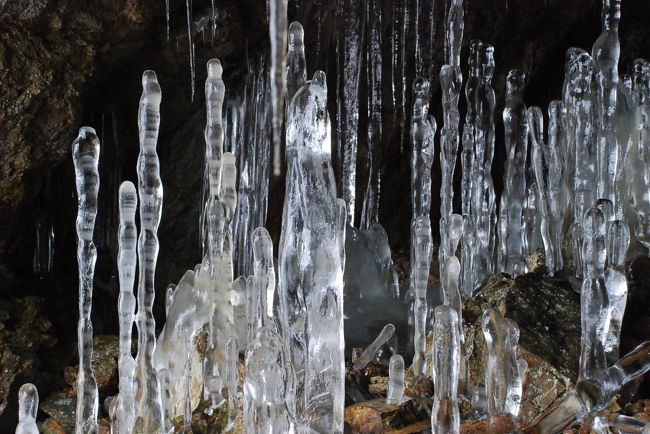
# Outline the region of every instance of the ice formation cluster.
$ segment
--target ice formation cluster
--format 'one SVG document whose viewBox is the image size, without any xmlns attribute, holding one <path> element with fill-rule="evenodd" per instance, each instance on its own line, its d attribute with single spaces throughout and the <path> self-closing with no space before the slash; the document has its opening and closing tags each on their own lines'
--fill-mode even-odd
<svg viewBox="0 0 650 434">
<path fill-rule="evenodd" d="M 375 286 L 394 298 L 400 297 L 385 231 L 378 223 L 382 122 L 382 69 L 380 0 L 368 0 L 360 12 L 356 2 L 342 0 L 339 6 L 346 33 L 337 44 L 340 53 L 337 132 L 334 144 L 325 72 L 306 70 L 304 32 L 299 22 L 287 23 L 287 0 L 270 0 L 271 71 L 253 78 L 245 106 L 224 105 L 226 87 L 221 63 L 215 58 L 206 64 L 205 189 L 200 225 L 203 260 L 165 290 L 166 320 L 158 337 L 152 310 L 155 296 L 163 294 L 154 279 L 159 248 L 157 232 L 164 200 L 157 146 L 163 92 L 154 71 L 144 71 L 138 117 L 140 152 L 137 162 L 137 182 L 124 181 L 119 190 L 118 266 L 119 274 L 119 393 L 109 409 L 112 433 L 166 434 L 180 428 L 191 433 L 192 415 L 202 401 L 207 414 L 226 406 L 229 429 L 242 419 L 247 433 L 344 433 L 345 388 L 344 299 L 376 297 Z M 387 404 L 396 405 L 408 398 L 405 388 L 427 376 L 434 379 L 431 431 L 437 434 L 460 433 L 459 403 L 477 394 L 469 383 L 462 314 L 463 304 L 496 271 L 516 276 L 527 272 L 526 256 L 543 248 L 549 274 L 571 273 L 580 289 L 582 332 L 579 380 L 557 405 L 525 428 L 517 424 L 527 366 L 517 355 L 519 327 L 492 308 L 484 312 L 481 323 L 488 353 L 482 397 L 490 432 L 555 433 L 603 408 L 623 385 L 650 370 L 650 341 L 623 356 L 619 354 L 621 323 L 628 293 L 624 267 L 630 242 L 650 248 L 650 62 L 635 59 L 630 76 L 618 73 L 620 0 L 603 0 L 601 36 L 595 41 L 591 54 L 577 47 L 568 49 L 561 98 L 549 104 L 547 131 L 542 109 L 524 104 L 525 73 L 519 70 L 508 71 L 504 111 L 505 143 L 495 141 L 494 47 L 475 39 L 469 42 L 468 76 L 463 86 L 461 55 L 464 33 L 463 0 L 451 0 L 444 35 L 445 62 L 439 73 L 443 117 L 437 122 L 430 114 L 433 30 L 426 22 L 434 13 L 428 2 L 418 2 L 412 16 L 396 6 L 391 33 L 392 98 L 402 129 L 402 147 L 410 141 L 411 197 L 410 283 L 403 297 L 409 305 L 413 362 L 409 369 L 400 353 L 390 356 Z M 91 364 L 93 331 L 90 319 L 96 251 L 93 241 L 99 186 L 99 138 L 91 127 L 82 127 L 72 147 L 79 204 L 77 221 L 79 281 L 78 371 L 76 433 L 98 433 L 98 391 Z M 369 174 L 359 227 L 354 227 L 361 51 L 360 18 L 369 16 L 367 49 Z M 441 172 L 438 260 L 443 304 L 429 307 L 435 228 L 431 221 L 432 165 L 438 153 Z M 286 185 L 279 243 L 275 246 L 265 226 L 270 168 L 276 174 L 286 167 Z M 37 433 L 38 392 L 28 383 L 20 389 L 20 419 L 16 434 Z M 352 370 L 362 370 L 397 333 L 389 323 L 366 349 L 353 349 Z M 420 77 L 410 84 L 404 78 L 406 34 L 411 25 L 416 27 L 416 68 Z M 497 201 L 491 173 L 496 146 L 505 146 L 504 189 Z M 460 210 L 453 212 L 454 173 L 459 151 L 461 164 Z M 239 133 L 245 122 L 268 131 L 245 143 Z M 458 107 L 462 92 L 467 104 L 463 123 Z M 132 354 L 133 324 L 137 331 L 137 354 Z M 413 90 L 412 107 L 406 107 L 408 86 Z M 205 349 L 196 344 L 201 336 L 206 337 Z M 426 348 L 429 330 L 434 344 Z M 366 272 L 368 280 L 353 277 Z M 335 172 L 341 175 L 339 192 Z"/>
</svg>

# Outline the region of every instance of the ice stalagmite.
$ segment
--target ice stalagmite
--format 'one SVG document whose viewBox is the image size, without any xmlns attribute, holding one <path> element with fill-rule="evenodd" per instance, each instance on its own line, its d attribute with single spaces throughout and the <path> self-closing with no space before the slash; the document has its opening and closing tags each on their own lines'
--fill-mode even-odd
<svg viewBox="0 0 650 434">
<path fill-rule="evenodd" d="M 157 232 L 162 210 L 163 190 L 160 175 L 160 164 L 156 149 L 159 130 L 160 118 L 161 89 L 154 71 L 146 70 L 142 77 L 143 92 L 140 101 L 138 120 L 140 148 L 137 167 L 138 181 L 138 195 L 140 199 L 140 232 L 138 240 L 139 279 L 137 296 L 138 300 L 137 328 L 138 332 L 138 350 L 136 358 L 136 381 L 137 387 L 135 411 L 136 415 L 135 432 L 156 434 L 163 432 L 164 427 L 163 420 L 160 387 L 153 365 L 153 356 L 156 345 L 153 306 L 155 295 L 154 277 L 159 247 Z"/>
<path fill-rule="evenodd" d="M 458 434 L 460 427 L 460 414 L 458 404 L 457 392 L 459 371 L 460 349 L 461 344 L 458 333 L 459 327 L 459 321 L 456 311 L 448 306 L 442 305 L 435 308 L 435 320 L 433 334 L 434 338 L 433 345 L 433 359 L 432 374 L 434 385 L 434 398 L 431 413 L 431 429 L 433 433 L 441 433 Z"/>
<path fill-rule="evenodd" d="M 567 205 L 566 196 L 567 185 L 566 181 L 567 173 L 567 167 L 566 130 L 562 118 L 566 109 L 562 101 L 556 100 L 549 103 L 548 112 L 549 116 L 548 137 L 548 143 L 544 153 L 547 166 L 547 197 L 548 211 L 550 220 L 549 225 L 550 242 L 554 256 L 553 262 L 556 270 L 561 270 L 565 267 L 562 252 L 562 243 L 563 239 L 562 228 Z"/>
<path fill-rule="evenodd" d="M 405 384 L 404 380 L 405 368 L 403 357 L 398 354 L 394 354 L 389 361 L 389 381 L 386 402 L 388 404 L 398 404 L 403 399 Z"/>
<path fill-rule="evenodd" d="M 577 55 L 575 68 L 568 86 L 571 93 L 570 105 L 566 108 L 571 111 L 573 124 L 569 132 L 573 134 L 573 160 L 574 164 L 573 177 L 573 222 L 571 230 L 576 277 L 582 277 L 583 268 L 581 247 L 583 218 L 587 210 L 595 204 L 596 198 L 596 176 L 597 154 L 593 145 L 595 138 L 594 123 L 595 117 L 593 102 L 595 97 L 593 93 L 592 79 L 594 70 L 594 63 L 590 56 L 584 52 Z"/>
<path fill-rule="evenodd" d="M 419 216 L 429 218 L 431 203 L 431 169 L 433 162 L 435 150 L 434 138 L 436 129 L 435 119 L 428 114 L 430 93 L 430 84 L 425 78 L 417 78 L 413 84 L 414 100 L 411 128 L 411 140 L 413 148 L 411 159 L 411 198 L 412 208 L 411 231 L 411 273 L 413 277 L 415 270 L 415 223 Z"/>
<path fill-rule="evenodd" d="M 327 90 L 324 72 L 318 71 L 295 95 L 288 111 L 287 134 L 287 180 L 279 254 L 279 290 L 281 326 L 286 344 L 296 370 L 297 382 L 297 413 L 312 430 L 324 433 L 341 433 L 343 429 L 344 387 L 343 297 L 341 229 L 335 183 L 331 161 L 331 129 L 327 109 Z"/>
<path fill-rule="evenodd" d="M 513 427 L 521 404 L 523 377 L 526 370 L 526 362 L 517 358 L 517 346 L 519 338 L 519 328 L 514 321 L 504 318 L 497 309 L 488 309 L 483 312 L 482 327 L 488 351 L 488 359 L 485 371 L 485 377 L 488 417 L 488 422 L 491 432 L 505 432 Z"/>
<path fill-rule="evenodd" d="M 549 179 L 552 174 L 550 165 L 548 152 L 543 137 L 543 117 L 542 110 L 538 107 L 532 106 L 528 108 L 528 114 L 530 133 L 530 137 L 532 149 L 531 154 L 531 164 L 534 170 L 535 178 L 537 187 L 536 191 L 537 195 L 537 211 L 539 214 L 541 226 L 541 234 L 543 241 L 545 253 L 546 264 L 550 272 L 553 273 L 558 270 L 556 262 L 558 255 L 555 251 L 556 246 L 551 234 L 551 228 L 552 224 L 550 212 L 551 203 L 549 183 L 553 182 Z M 528 225 L 533 222 L 527 222 Z"/>
<path fill-rule="evenodd" d="M 441 132 L 440 158 L 442 175 L 441 186 L 441 215 L 439 225 L 441 244 L 439 253 L 440 259 L 440 275 L 444 277 L 447 259 L 444 248 L 447 244 L 446 229 L 449 217 L 453 210 L 453 176 L 456 162 L 459 143 L 460 116 L 458 110 L 458 105 L 462 84 L 462 73 L 460 67 L 460 50 L 462 42 L 464 27 L 464 13 L 462 0 L 454 0 L 450 6 L 447 18 L 445 37 L 445 63 L 440 72 L 440 80 L 442 95 L 443 117 L 443 126 Z"/>
<path fill-rule="evenodd" d="M 228 392 L 228 427 L 231 427 L 234 423 L 235 414 L 237 410 L 236 405 L 236 401 L 237 389 L 239 381 L 239 373 L 237 369 L 237 364 L 239 360 L 239 353 L 237 345 L 237 340 L 236 336 L 228 336 L 226 344 L 226 362 L 225 382 L 224 382 Z"/>
<path fill-rule="evenodd" d="M 432 249 L 432 238 L 430 222 L 428 216 L 421 216 L 416 219 L 413 230 L 415 243 L 413 247 L 415 258 L 415 265 L 412 269 L 411 282 L 415 295 L 415 300 L 413 305 L 414 325 L 414 347 L 415 351 L 413 361 L 413 367 L 414 375 L 417 379 L 424 374 L 426 369 L 426 359 L 425 355 L 427 315 L 428 311 L 427 302 L 427 294 L 429 270 L 431 261 Z"/>
<path fill-rule="evenodd" d="M 528 142 L 528 120 L 525 106 L 522 98 L 523 94 L 525 76 L 520 70 L 511 70 L 507 76 L 506 102 L 503 114 L 503 118 L 505 129 L 506 163 L 504 179 L 505 186 L 501 197 L 499 213 L 499 264 L 500 270 L 514 276 L 522 274 L 526 271 L 526 264 L 524 254 L 523 224 L 522 217 L 523 207 L 526 201 L 526 166 Z"/>
<path fill-rule="evenodd" d="M 75 433 L 80 434 L 97 432 L 98 393 L 96 381 L 94 377 L 91 363 L 93 347 L 93 329 L 91 321 L 94 270 L 97 256 L 97 251 L 93 241 L 93 236 L 98 205 L 98 193 L 100 184 L 98 166 L 100 151 L 100 143 L 94 129 L 90 127 L 82 127 L 72 145 L 72 151 L 75 170 L 76 185 L 78 200 L 78 212 L 76 222 L 76 229 L 78 241 L 77 252 L 79 271 L 79 308 L 78 341 L 79 367 L 77 381 L 77 399 Z"/>
<path fill-rule="evenodd" d="M 19 421 L 14 434 L 40 434 L 36 423 L 36 419 L 38 411 L 39 399 L 37 388 L 32 383 L 27 383 L 22 385 L 18 393 L 18 417 Z"/>
<path fill-rule="evenodd" d="M 379 206 L 381 175 L 381 154 L 383 125 L 382 118 L 382 19 L 381 1 L 377 0 L 371 0 L 366 3 L 366 19 L 367 25 L 366 58 L 367 96 L 367 117 L 368 121 L 367 130 L 368 158 L 368 178 L 363 203 L 360 226 L 361 229 L 367 229 L 379 221 Z"/>
<path fill-rule="evenodd" d="M 120 433 L 128 433 L 132 432 L 135 419 L 135 391 L 134 387 L 135 361 L 131 353 L 132 343 L 132 331 L 135 318 L 136 300 L 133 291 L 137 261 L 137 229 L 135 223 L 135 216 L 137 205 L 137 194 L 133 183 L 127 180 L 121 184 L 119 192 L 119 206 L 118 251 L 117 263 L 120 283 L 120 293 L 118 302 L 119 322 L 119 348 L 120 352 L 118 364 L 119 372 L 119 391 L 117 413 L 118 417 L 117 426 Z"/>
<path fill-rule="evenodd" d="M 285 70 L 285 61 L 284 52 L 287 46 L 287 0 L 270 0 L 269 5 L 269 31 L 271 46 L 271 64 L 270 68 L 272 117 L 271 121 L 273 142 L 273 169 L 274 175 L 280 175 L 282 166 L 281 157 L 281 143 L 282 127 L 284 115 L 284 82 L 283 77 Z"/>
<path fill-rule="evenodd" d="M 275 433 L 279 434 L 293 432 L 296 420 L 295 408 L 296 404 L 294 371 L 287 348 L 277 330 L 272 313 L 275 284 L 275 278 L 273 262 L 273 244 L 266 228 L 259 227 L 253 233 L 254 275 L 249 277 L 247 284 L 248 327 L 254 337 L 249 341 L 246 351 L 246 374 L 244 378 L 244 417 L 247 433 L 271 434 Z M 227 371 L 226 377 L 230 395 L 234 380 Z"/>
<path fill-rule="evenodd" d="M 380 333 L 370 345 L 366 347 L 356 360 L 354 364 L 354 369 L 362 369 L 370 363 L 376 356 L 381 347 L 392 338 L 395 332 L 395 328 L 393 324 L 387 324 Z"/>
<path fill-rule="evenodd" d="M 582 255 L 584 263 L 584 277 L 581 290 L 581 320 L 582 332 L 581 336 L 580 379 L 587 379 L 599 374 L 606 366 L 605 354 L 604 350 L 608 320 L 607 315 L 608 296 L 605 283 L 606 243 L 606 224 L 604 214 L 598 208 L 591 208 L 586 212 L 583 224 L 584 241 L 582 248 Z"/>
<path fill-rule="evenodd" d="M 491 174 L 491 169 L 495 144 L 495 124 L 494 117 L 496 101 L 492 81 L 495 66 L 494 59 L 494 49 L 491 45 L 478 42 L 474 48 L 478 70 L 478 82 L 474 85 L 476 90 L 466 89 L 468 102 L 474 93 L 475 114 L 473 134 L 474 151 L 471 169 L 471 214 L 475 229 L 476 256 L 473 271 L 474 275 L 473 284 L 467 287 L 468 292 L 473 285 L 472 290 L 481 285 L 488 276 L 494 272 L 495 265 L 494 260 L 496 213 L 494 187 Z"/>
<path fill-rule="evenodd" d="M 302 26 L 299 22 L 293 21 L 289 27 L 289 33 L 288 50 L 285 59 L 285 88 L 284 88 L 287 104 L 288 105 L 295 94 L 304 84 L 307 78 L 304 37 L 304 31 Z"/>
<path fill-rule="evenodd" d="M 620 338 L 621 328 L 627 300 L 628 288 L 625 273 L 625 261 L 630 241 L 630 233 L 626 223 L 619 220 L 615 220 L 609 224 L 607 236 L 607 267 L 605 273 L 605 285 L 607 290 L 609 322 L 605 342 L 605 351 L 608 364 L 614 363 L 619 357 Z"/>
</svg>

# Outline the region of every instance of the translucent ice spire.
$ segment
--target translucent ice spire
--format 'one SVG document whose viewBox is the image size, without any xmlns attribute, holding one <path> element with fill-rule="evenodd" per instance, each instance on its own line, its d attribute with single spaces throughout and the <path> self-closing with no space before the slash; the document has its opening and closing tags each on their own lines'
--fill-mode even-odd
<svg viewBox="0 0 650 434">
<path fill-rule="evenodd" d="M 284 82 L 283 77 L 285 70 L 285 60 L 284 53 L 287 46 L 287 0 L 270 0 L 269 7 L 269 32 L 271 44 L 271 64 L 270 68 L 272 117 L 271 121 L 273 142 L 273 169 L 274 175 L 280 175 L 281 171 L 281 141 L 282 127 L 284 115 Z"/>
<path fill-rule="evenodd" d="M 121 184 L 119 192 L 119 208 L 118 253 L 117 262 L 120 285 L 120 291 L 118 303 L 119 321 L 119 358 L 118 362 L 119 376 L 119 391 L 117 412 L 119 432 L 128 433 L 132 432 L 135 419 L 135 390 L 134 386 L 135 362 L 131 352 L 132 344 L 132 331 L 135 318 L 136 301 L 133 291 L 137 261 L 137 229 L 135 223 L 135 216 L 137 205 L 137 194 L 133 182 L 126 181 Z"/>
<path fill-rule="evenodd" d="M 607 360 L 610 364 L 619 359 L 620 336 L 621 328 L 627 299 L 628 287 L 625 275 L 625 260 L 630 240 L 630 233 L 627 224 L 619 220 L 615 220 L 608 226 L 607 241 L 607 267 L 605 273 L 605 285 L 607 290 L 608 300 L 609 321 L 605 343 L 605 351 Z"/>
<path fill-rule="evenodd" d="M 565 147 L 566 139 L 566 130 L 562 118 L 566 110 L 562 101 L 556 100 L 549 103 L 548 112 L 549 116 L 548 137 L 548 143 L 544 154 L 547 168 L 547 184 L 546 182 L 548 211 L 550 220 L 549 225 L 550 242 L 554 256 L 553 262 L 556 270 L 562 270 L 564 265 L 562 251 L 562 230 L 564 217 L 566 209 L 566 194 L 567 184 L 566 180 L 567 172 L 567 151 Z"/>
<path fill-rule="evenodd" d="M 398 404 L 403 398 L 405 385 L 404 381 L 405 369 L 404 361 L 402 356 L 398 354 L 391 355 L 389 362 L 389 379 L 387 396 L 386 401 L 387 404 Z"/>
<path fill-rule="evenodd" d="M 37 411 L 38 413 L 39 398 L 37 389 L 32 383 L 26 383 L 21 386 L 18 393 L 18 406 L 19 404 L 18 417 L 19 421 L 14 434 L 40 434 L 36 423 Z"/>
<path fill-rule="evenodd" d="M 460 415 L 457 394 L 460 355 L 459 322 L 456 311 L 448 306 L 441 305 L 435 308 L 435 312 L 432 374 L 435 392 L 431 414 L 431 428 L 433 433 L 446 433 L 455 434 L 459 433 L 460 423 Z"/>
<path fill-rule="evenodd" d="M 276 281 L 273 260 L 273 246 L 271 238 L 268 232 L 265 228 L 261 227 L 254 230 L 253 236 L 254 274 L 261 289 L 260 300 L 260 315 L 262 316 L 261 325 L 265 325 L 271 327 L 270 319 L 274 317 L 273 310 Z"/>
<path fill-rule="evenodd" d="M 239 359 L 239 353 L 237 345 L 237 338 L 234 336 L 228 336 L 226 344 L 226 362 L 225 383 L 228 393 L 228 426 L 231 427 L 234 423 L 237 409 L 236 407 L 237 391 L 239 380 L 239 374 L 237 366 Z"/>
<path fill-rule="evenodd" d="M 586 212 L 583 224 L 583 233 L 584 239 L 582 247 L 582 255 L 584 263 L 584 278 L 581 290 L 581 323 L 582 329 L 581 340 L 580 379 L 588 379 L 593 375 L 597 375 L 606 365 L 604 349 L 608 321 L 607 294 L 605 283 L 606 242 L 606 223 L 603 213 L 597 208 L 591 208 Z"/>
<path fill-rule="evenodd" d="M 411 281 L 411 285 L 414 290 L 415 296 L 415 300 L 413 305 L 414 323 L 414 346 L 415 352 L 413 360 L 413 367 L 414 375 L 417 379 L 424 374 L 426 369 L 426 360 L 425 356 L 427 315 L 428 311 L 427 302 L 427 294 L 429 270 L 431 261 L 432 249 L 432 238 L 430 222 L 428 217 L 424 216 L 420 216 L 415 221 L 413 229 L 414 242 L 412 247 L 415 261 L 412 268 Z"/>
<path fill-rule="evenodd" d="M 288 50 L 285 59 L 286 68 L 285 69 L 285 93 L 287 105 L 290 103 L 293 96 L 304 84 L 307 79 L 307 75 L 304 40 L 304 31 L 302 26 L 299 22 L 295 21 L 289 25 L 289 35 Z"/>
<path fill-rule="evenodd" d="M 138 331 L 138 350 L 136 358 L 136 379 L 137 389 L 135 410 L 136 414 L 136 432 L 159 433 L 164 430 L 160 388 L 152 360 L 156 344 L 155 335 L 155 320 L 153 314 L 153 306 L 155 295 L 154 277 L 159 247 L 157 232 L 162 210 L 163 190 L 160 175 L 160 163 L 156 150 L 160 120 L 161 89 L 154 71 L 146 70 L 142 77 L 143 92 L 140 101 L 138 120 L 140 148 L 137 167 L 138 181 L 138 194 L 140 198 L 140 232 L 138 240 L 139 277 L 137 297 L 138 301 L 137 327 Z"/>
<path fill-rule="evenodd" d="M 504 178 L 505 187 L 501 197 L 499 213 L 499 266 L 501 271 L 516 276 L 526 271 L 526 264 L 524 254 L 524 248 L 522 212 L 526 199 L 526 166 L 528 142 L 528 120 L 525 106 L 522 98 L 525 80 L 525 76 L 520 70 L 511 70 L 508 75 L 506 93 L 506 102 L 503 114 L 503 119 L 505 128 L 506 164 Z"/>
<path fill-rule="evenodd" d="M 286 190 L 278 259 L 280 313 L 281 325 L 288 351 L 291 355 L 297 378 L 297 411 L 313 430 L 338 434 L 343 431 L 344 387 L 343 297 L 342 240 L 342 231 L 331 159 L 331 127 L 327 110 L 327 91 L 325 74 L 318 70 L 311 79 L 295 94 L 288 111 L 287 134 L 287 167 Z"/>
<path fill-rule="evenodd" d="M 417 78 L 413 84 L 414 100 L 411 130 L 411 138 L 413 149 L 411 160 L 411 187 L 412 209 L 412 221 L 421 216 L 429 216 L 431 204 L 431 172 L 435 151 L 434 139 L 436 128 L 436 123 L 434 118 L 428 114 L 429 109 L 430 89 L 429 82 L 423 78 Z"/>
<path fill-rule="evenodd" d="M 98 166 L 100 151 L 100 143 L 94 129 L 90 127 L 82 127 L 72 145 L 72 151 L 75 173 L 78 202 L 78 212 L 76 222 L 76 229 L 78 241 L 77 252 L 79 271 L 79 308 L 78 341 L 79 367 L 77 381 L 77 399 L 75 432 L 79 434 L 97 431 L 98 393 L 97 384 L 94 377 L 91 363 L 93 347 L 93 329 L 91 321 L 92 298 L 93 292 L 93 280 L 97 251 L 93 241 L 93 236 L 98 205 L 98 193 L 100 184 Z"/>
<path fill-rule="evenodd" d="M 359 369 L 363 369 L 369 362 L 373 360 L 382 346 L 391 339 L 395 332 L 395 328 L 393 324 L 387 324 L 380 333 L 371 344 L 366 347 L 356 361 L 353 368 L 357 370 Z"/>
<path fill-rule="evenodd" d="M 497 309 L 488 309 L 483 312 L 482 327 L 488 350 L 488 358 L 485 376 L 488 416 L 488 424 L 494 429 L 501 429 L 493 432 L 501 432 L 505 429 L 512 429 L 521 404 L 523 377 L 526 367 L 526 362 L 522 360 L 517 360 L 517 346 L 519 338 L 519 328 L 514 321 L 504 318 Z"/>
</svg>

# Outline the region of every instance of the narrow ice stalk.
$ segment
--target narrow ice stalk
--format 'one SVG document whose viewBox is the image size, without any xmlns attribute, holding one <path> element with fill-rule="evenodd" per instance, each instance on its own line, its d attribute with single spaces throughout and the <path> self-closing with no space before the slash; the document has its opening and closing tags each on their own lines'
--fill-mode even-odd
<svg viewBox="0 0 650 434">
<path fill-rule="evenodd" d="M 431 428 L 434 433 L 443 433 L 458 434 L 460 427 L 460 414 L 458 405 L 457 390 L 459 374 L 460 347 L 461 343 L 458 333 L 459 323 L 456 311 L 448 306 L 440 305 L 435 310 L 432 377 L 434 384 L 434 391 L 433 405 L 431 413 Z"/>
<path fill-rule="evenodd" d="M 137 326 L 138 330 L 138 350 L 136 358 L 136 431 L 157 434 L 164 430 L 160 388 L 152 360 L 156 344 L 155 335 L 155 320 L 153 314 L 153 307 L 155 295 L 154 277 L 159 247 L 157 232 L 162 210 L 163 190 L 160 174 L 160 163 L 156 150 L 160 120 L 161 90 L 154 71 L 146 70 L 142 77 L 143 92 L 140 101 L 138 120 L 140 148 L 137 167 L 138 181 L 138 194 L 140 198 L 140 232 L 138 242 L 139 273 Z"/>
<path fill-rule="evenodd" d="M 73 142 L 72 151 L 75 169 L 76 185 L 78 200 L 78 212 L 76 222 L 76 229 L 78 241 L 77 254 L 79 269 L 79 308 L 78 341 L 79 367 L 77 381 L 77 398 L 75 432 L 81 434 L 97 430 L 98 396 L 98 390 L 91 363 L 93 347 L 93 329 L 91 321 L 94 270 L 97 256 L 97 251 L 93 241 L 93 236 L 98 207 L 98 192 L 100 184 L 98 166 L 100 151 L 100 143 L 94 129 L 89 127 L 81 127 L 78 138 Z"/>
<path fill-rule="evenodd" d="M 362 369 L 370 363 L 374 358 L 381 347 L 382 346 L 391 339 L 395 332 L 395 328 L 393 324 L 387 324 L 380 333 L 375 339 L 369 346 L 365 348 L 359 357 L 354 364 L 353 369 L 357 370 Z"/>
<path fill-rule="evenodd" d="M 287 0 L 270 0 L 269 19 L 269 31 L 271 46 L 271 64 L 270 68 L 271 86 L 271 95 L 272 117 L 271 121 L 273 144 L 273 172 L 276 176 L 280 175 L 282 166 L 281 155 L 281 139 L 284 114 L 284 82 L 283 77 L 286 65 L 285 64 L 284 51 L 287 46 Z"/>
<path fill-rule="evenodd" d="M 136 301 L 133 291 L 137 261 L 137 229 L 135 223 L 135 216 L 137 205 L 137 194 L 133 182 L 126 181 L 121 184 L 119 192 L 119 208 L 118 255 L 117 262 L 120 285 L 120 292 L 118 301 L 119 323 L 119 358 L 118 362 L 119 376 L 119 391 L 117 412 L 119 433 L 132 433 L 135 418 L 135 391 L 134 387 L 135 361 L 131 353 L 132 341 L 132 330 L 135 317 Z"/>
<path fill-rule="evenodd" d="M 38 434 L 39 432 L 36 422 L 37 412 L 38 414 L 39 396 L 36 387 L 30 383 L 26 383 L 21 386 L 18 393 L 18 417 L 19 421 L 14 434 Z"/>
</svg>

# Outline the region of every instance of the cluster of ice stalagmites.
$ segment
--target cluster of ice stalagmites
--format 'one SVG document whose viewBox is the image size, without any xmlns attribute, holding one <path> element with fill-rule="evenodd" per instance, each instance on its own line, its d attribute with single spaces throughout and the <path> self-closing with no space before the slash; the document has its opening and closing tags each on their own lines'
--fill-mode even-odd
<svg viewBox="0 0 650 434">
<path fill-rule="evenodd" d="M 339 157 L 344 199 L 337 199 L 325 74 L 319 70 L 307 81 L 304 32 L 299 22 L 286 26 L 286 0 L 270 0 L 272 48 L 271 78 L 259 73 L 243 103 L 223 106 L 226 95 L 222 64 L 214 58 L 208 62 L 206 84 L 206 191 L 201 213 L 202 261 L 165 292 L 166 323 L 156 340 L 153 307 L 162 191 L 157 146 L 162 91 L 153 71 L 145 71 L 138 118 L 140 145 L 137 186 L 125 180 L 119 191 L 118 265 L 120 289 L 118 306 L 120 331 L 119 394 L 110 411 L 114 433 L 169 433 L 180 416 L 186 431 L 192 430 L 192 415 L 202 397 L 208 415 L 227 407 L 229 428 L 234 424 L 241 394 L 246 432 L 272 433 L 302 432 L 343 433 L 344 404 L 343 279 L 346 231 L 377 243 L 375 262 L 390 263 L 386 233 L 377 225 L 382 124 L 381 87 L 381 4 L 371 0 L 361 14 L 350 0 L 339 2 L 347 24 L 358 24 L 365 13 L 369 38 L 367 50 L 369 179 L 362 214 L 361 231 L 349 228 L 354 218 L 362 28 L 352 27 L 338 38 L 342 68 L 339 78 Z M 442 174 L 438 256 L 442 305 L 428 306 L 434 236 L 430 217 L 436 122 L 429 114 L 431 91 L 420 32 L 416 43 L 418 78 L 412 83 L 411 156 L 410 286 L 408 300 L 412 300 L 414 358 L 409 377 L 400 354 L 390 357 L 387 404 L 398 405 L 407 399 L 405 387 L 430 374 L 435 385 L 431 415 L 432 433 L 457 433 L 460 429 L 459 402 L 471 396 L 465 353 L 462 305 L 496 269 L 516 276 L 527 272 L 526 255 L 543 246 L 549 273 L 572 272 L 581 291 L 582 346 L 578 384 L 558 405 L 522 431 L 551 434 L 604 407 L 624 384 L 650 370 L 648 342 L 620 358 L 620 333 L 627 295 L 625 264 L 628 248 L 634 241 L 650 246 L 650 64 L 639 58 L 633 63 L 632 77 L 618 76 L 620 0 L 603 0 L 603 31 L 590 54 L 577 48 L 568 50 L 561 98 L 548 106 L 548 128 L 545 134 L 542 108 L 524 105 L 525 73 L 515 69 L 507 75 L 504 112 L 505 180 L 498 208 L 491 173 L 495 147 L 494 47 L 477 40 L 470 41 L 464 124 L 458 108 L 462 82 L 460 59 L 464 28 L 463 0 L 452 0 L 445 30 L 445 63 L 440 72 L 443 114 L 439 152 Z M 85 127 L 72 145 L 80 207 L 77 221 L 80 297 L 77 433 L 97 431 L 98 394 L 90 363 L 92 352 L 92 282 L 96 252 L 92 240 L 97 207 L 99 141 L 93 129 Z M 485 394 L 489 433 L 512 432 L 517 424 L 526 366 L 517 353 L 519 326 L 491 308 L 483 313 L 482 325 L 487 347 Z M 264 227 L 271 149 L 263 129 L 272 130 L 274 169 L 279 172 L 282 117 L 286 116 L 286 191 L 275 273 L 273 240 Z M 365 349 L 353 349 L 353 370 L 363 370 L 397 331 L 389 323 Z M 21 391 L 19 433 L 35 432 L 36 389 L 28 384 Z M 393 53 L 404 62 L 410 18 L 407 13 L 392 25 Z M 393 88 L 393 100 L 400 122 L 406 122 L 405 70 L 402 66 L 402 82 Z M 454 213 L 454 173 L 459 145 L 461 149 L 461 214 Z M 240 353 L 244 353 L 245 373 L 242 390 L 238 390 Z M 131 354 L 132 324 L 137 324 L 138 356 Z M 419 33 L 425 7 L 418 2 L 414 21 Z M 247 129 L 241 124 L 252 124 L 251 147 L 238 133 Z M 196 340 L 206 337 L 206 351 L 197 351 Z M 434 340 L 430 355 L 426 347 L 428 330 Z M 137 306 L 133 288 L 138 268 Z M 135 220 L 139 201 L 140 235 Z M 383 275 L 371 282 L 389 281 Z"/>
</svg>

